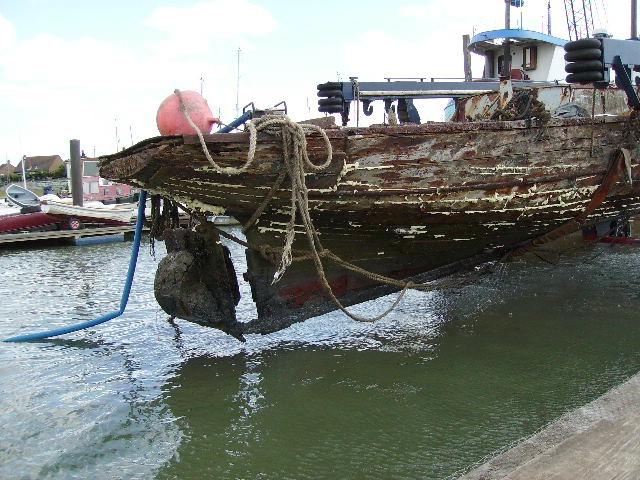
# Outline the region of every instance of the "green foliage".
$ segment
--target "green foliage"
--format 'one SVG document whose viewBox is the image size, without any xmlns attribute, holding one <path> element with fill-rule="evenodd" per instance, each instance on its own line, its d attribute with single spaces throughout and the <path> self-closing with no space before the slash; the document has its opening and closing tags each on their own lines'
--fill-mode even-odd
<svg viewBox="0 0 640 480">
<path fill-rule="evenodd" d="M 65 165 L 61 165 L 52 172 L 51 173 L 51 177 L 54 178 L 66 178 L 67 174 L 67 171 Z"/>
<path fill-rule="evenodd" d="M 46 179 L 51 177 L 51 173 L 49 171 L 37 170 L 31 170 L 26 173 L 27 177 L 27 179 L 34 180 L 41 180 Z"/>
</svg>

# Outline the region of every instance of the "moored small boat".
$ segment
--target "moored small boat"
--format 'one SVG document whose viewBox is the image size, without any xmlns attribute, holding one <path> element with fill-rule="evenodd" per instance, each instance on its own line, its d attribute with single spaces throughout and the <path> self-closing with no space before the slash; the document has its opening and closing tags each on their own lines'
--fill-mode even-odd
<svg viewBox="0 0 640 480">
<path fill-rule="evenodd" d="M 17 207 L 21 207 L 21 213 L 28 213 L 35 212 L 40 210 L 40 202 L 37 195 L 29 190 L 17 184 L 11 184 L 5 189 L 6 196 L 6 200 Z"/>
<path fill-rule="evenodd" d="M 105 205 L 103 207 L 93 206 L 80 206 L 52 200 L 43 200 L 41 207 L 43 212 L 52 215 L 62 215 L 72 217 L 77 217 L 85 219 L 104 220 L 114 221 L 124 223 L 129 223 L 132 218 L 134 210 L 127 204 L 123 209 L 120 205 L 116 208 L 111 208 Z"/>
</svg>

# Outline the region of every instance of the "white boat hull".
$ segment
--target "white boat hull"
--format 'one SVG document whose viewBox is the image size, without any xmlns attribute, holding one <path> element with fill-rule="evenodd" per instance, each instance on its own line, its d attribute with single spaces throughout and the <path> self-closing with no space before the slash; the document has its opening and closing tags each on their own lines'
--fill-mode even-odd
<svg viewBox="0 0 640 480">
<path fill-rule="evenodd" d="M 116 208 L 107 208 L 107 206 L 100 208 L 95 207 L 71 205 L 66 203 L 50 201 L 43 202 L 41 208 L 44 213 L 55 215 L 62 215 L 96 219 L 116 221 L 124 223 L 129 223 L 133 215 L 134 209 L 129 207 L 123 208 L 119 206 Z"/>
</svg>

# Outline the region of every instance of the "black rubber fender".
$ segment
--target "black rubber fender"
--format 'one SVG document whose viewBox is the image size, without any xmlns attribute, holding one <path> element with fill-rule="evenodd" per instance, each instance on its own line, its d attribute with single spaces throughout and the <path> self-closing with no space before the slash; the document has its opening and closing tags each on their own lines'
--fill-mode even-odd
<svg viewBox="0 0 640 480">
<path fill-rule="evenodd" d="M 580 62 L 571 63 L 565 64 L 565 71 L 568 73 L 576 73 L 592 71 L 603 71 L 604 67 L 603 63 L 599 60 L 588 60 Z"/>
<path fill-rule="evenodd" d="M 600 49 L 601 47 L 601 40 L 594 38 L 585 38 L 574 41 L 567 42 L 564 47 L 564 50 L 567 52 L 575 51 L 585 49 L 591 49 L 595 48 Z"/>
<path fill-rule="evenodd" d="M 584 72 L 574 73 L 567 75 L 566 79 L 567 83 L 588 83 L 598 81 L 602 81 L 604 78 L 603 72 L 597 71 L 590 71 Z"/>
<path fill-rule="evenodd" d="M 332 90 L 336 89 L 341 90 L 342 88 L 342 83 L 340 82 L 325 82 L 327 83 L 319 84 L 317 85 L 317 89 L 320 90 Z"/>
<path fill-rule="evenodd" d="M 343 93 L 342 90 L 332 89 L 330 90 L 318 90 L 317 96 L 320 97 L 343 97 Z"/>
<path fill-rule="evenodd" d="M 565 53 L 564 57 L 565 61 L 569 62 L 573 62 L 589 60 L 601 60 L 602 56 L 602 50 L 595 48 L 590 48 L 588 49 L 584 49 L 572 51 Z"/>
<path fill-rule="evenodd" d="M 329 98 L 322 98 L 318 100 L 318 105 L 321 106 L 328 106 L 333 105 L 342 107 L 343 101 L 343 99 L 339 97 L 331 97 Z"/>
<path fill-rule="evenodd" d="M 340 106 L 332 105 L 329 105 L 325 106 L 319 106 L 318 110 L 321 112 L 330 113 L 342 113 L 343 111 L 342 105 Z"/>
</svg>

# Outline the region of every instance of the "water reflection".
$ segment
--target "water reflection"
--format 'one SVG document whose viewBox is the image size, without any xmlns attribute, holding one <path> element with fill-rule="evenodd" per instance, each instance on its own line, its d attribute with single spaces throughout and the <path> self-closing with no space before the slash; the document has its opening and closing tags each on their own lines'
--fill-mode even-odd
<svg viewBox="0 0 640 480">
<path fill-rule="evenodd" d="M 330 314 L 267 337 L 251 336 L 241 352 L 228 357 L 187 359 L 167 386 L 166 401 L 187 435 L 176 458 L 159 473 L 159 478 L 184 478 L 205 473 L 217 478 L 444 478 L 458 473 L 487 455 L 536 430 L 568 410 L 589 401 L 637 371 L 640 366 L 640 354 L 636 350 L 640 330 L 632 308 L 620 309 L 617 302 L 638 304 L 638 295 L 617 266 L 639 263 L 633 252 L 614 251 L 600 264 L 581 264 L 579 255 L 559 265 L 509 265 L 474 284 L 446 292 L 414 293 L 389 318 L 374 324 L 358 324 Z"/>
<path fill-rule="evenodd" d="M 156 261 L 143 253 L 126 315 L 76 336 L 23 345 L 0 345 L 0 386 L 1 392 L 0 477 L 95 478 L 445 478 L 533 431 L 564 412 L 595 397 L 640 369 L 640 328 L 635 313 L 640 306 L 640 282 L 632 273 L 640 267 L 640 259 L 634 250 L 599 248 L 559 257 L 555 266 L 540 262 L 508 265 L 467 285 L 424 294 L 413 291 L 387 319 L 371 324 L 356 323 L 339 314 L 324 315 L 268 336 L 250 335 L 245 345 L 219 332 L 178 320 L 171 323 L 155 303 L 151 289 Z M 113 309 L 119 298 L 130 244 L 28 251 L 1 256 L 7 274 L 0 286 L 0 309 L 0 334 L 4 336 L 86 320 Z M 363 315 L 381 310 L 394 301 L 392 296 L 354 309 Z M 243 283 L 243 320 L 253 316 L 247 286 Z"/>
</svg>

